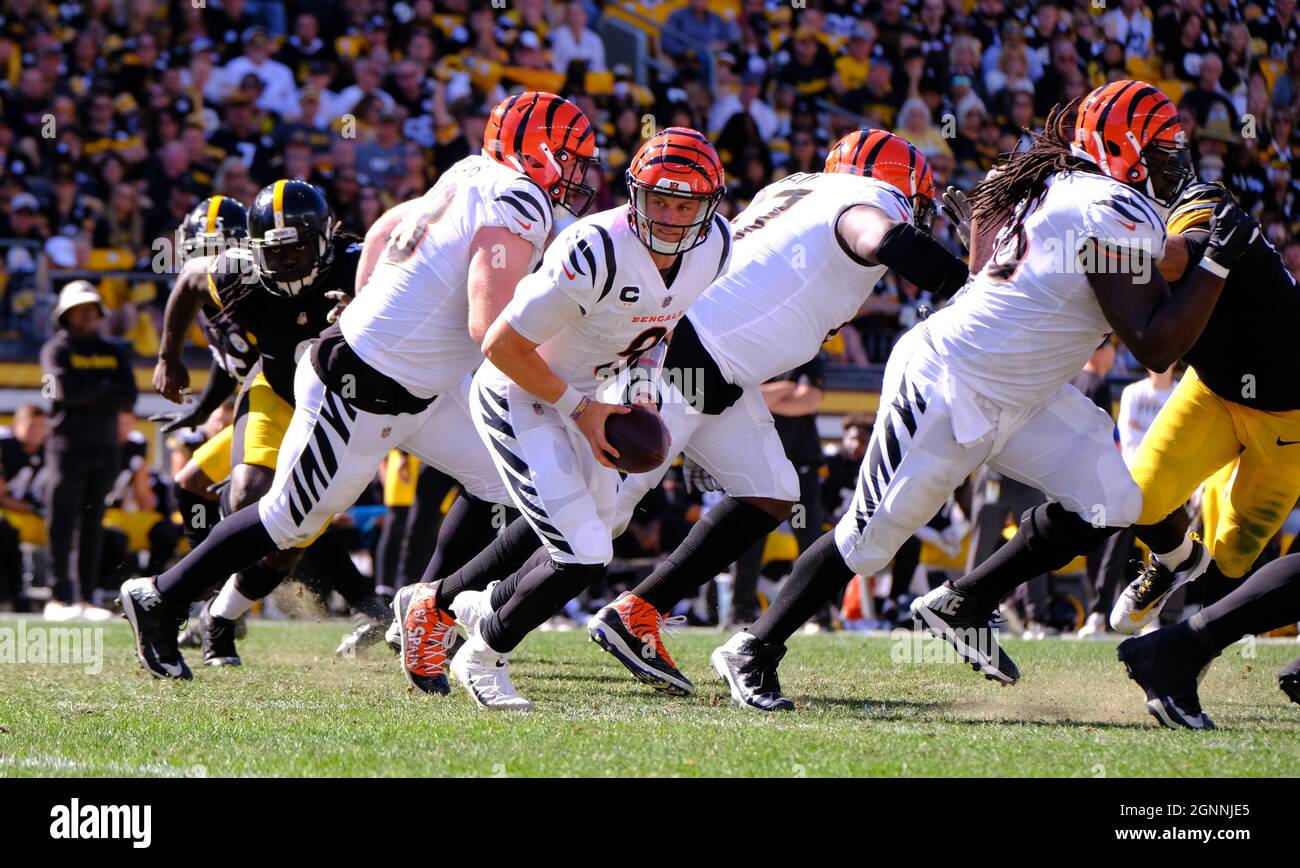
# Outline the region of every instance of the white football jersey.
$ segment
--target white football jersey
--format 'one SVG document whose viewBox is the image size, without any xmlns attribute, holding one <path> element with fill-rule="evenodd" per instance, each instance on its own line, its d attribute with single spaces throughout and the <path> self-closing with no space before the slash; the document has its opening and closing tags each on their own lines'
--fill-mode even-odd
<svg viewBox="0 0 1300 868">
<path fill-rule="evenodd" d="M 751 205 L 732 221 L 735 249 L 730 269 L 691 307 L 689 318 L 726 379 L 738 385 L 758 384 L 813 359 L 829 332 L 852 320 L 886 271 L 885 265 L 867 265 L 842 244 L 835 227 L 841 212 L 860 203 L 877 207 L 893 218 L 911 222 L 911 205 L 899 190 L 885 183 L 856 175 L 799 173 L 767 186 Z"/>
<path fill-rule="evenodd" d="M 681 255 L 667 287 L 646 246 L 638 239 L 629 224 L 627 205 L 583 218 L 561 233 L 546 251 L 539 269 L 520 282 L 515 298 L 501 315 L 523 336 L 540 344 L 538 351 L 554 372 L 577 390 L 590 394 L 664 339 L 710 283 L 726 270 L 731 254 L 731 227 L 716 213 L 706 241 Z M 548 308 L 558 293 L 571 302 L 578 316 L 567 320 L 557 333 L 543 334 L 521 321 L 520 311 L 533 300 Z M 483 376 L 505 377 L 494 369 Z"/>
<path fill-rule="evenodd" d="M 1048 400 L 1064 384 L 1073 379 L 1111 328 L 1089 283 L 1079 248 L 1086 238 L 1098 238 L 1113 246 L 1149 252 L 1146 263 L 1152 270 L 1163 255 L 1166 233 L 1162 216 L 1154 204 L 1125 184 L 1091 172 L 1059 173 L 1048 180 L 1047 193 L 1019 220 L 1000 230 L 994 252 L 986 264 L 949 305 L 929 317 L 925 324 L 934 346 L 961 383 L 1005 406 L 1033 406 Z"/>
<path fill-rule="evenodd" d="M 528 269 L 535 267 L 553 224 L 552 204 L 542 189 L 529 178 L 480 154 L 456 162 L 421 200 L 428 204 L 400 222 L 366 285 L 340 316 L 341 330 L 350 347 L 369 365 L 397 382 L 417 397 L 428 398 L 450 391 L 482 362 L 480 347 L 468 332 L 468 278 L 473 238 L 480 228 L 502 226 L 533 243 L 535 250 Z"/>
</svg>

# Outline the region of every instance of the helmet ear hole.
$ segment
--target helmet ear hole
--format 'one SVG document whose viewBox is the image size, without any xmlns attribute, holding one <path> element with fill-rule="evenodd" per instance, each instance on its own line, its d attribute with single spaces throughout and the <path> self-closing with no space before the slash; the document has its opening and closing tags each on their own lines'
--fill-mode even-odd
<svg viewBox="0 0 1300 868">
<path fill-rule="evenodd" d="M 1111 156 L 1119 156 L 1122 150 L 1119 144 L 1112 140 L 1106 140 L 1105 145 L 1107 150 Z"/>
</svg>

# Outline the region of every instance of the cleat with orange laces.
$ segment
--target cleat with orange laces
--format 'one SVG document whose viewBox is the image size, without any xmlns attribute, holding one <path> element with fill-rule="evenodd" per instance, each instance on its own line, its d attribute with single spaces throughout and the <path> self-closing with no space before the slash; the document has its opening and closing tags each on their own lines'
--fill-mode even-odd
<svg viewBox="0 0 1300 868">
<path fill-rule="evenodd" d="M 587 623 L 590 638 L 617 659 L 640 681 L 671 695 L 686 696 L 693 692 L 693 684 L 676 666 L 661 640 L 661 629 L 674 627 L 685 619 L 664 619 L 654 606 L 634 594 L 626 593 L 594 614 Z"/>
<path fill-rule="evenodd" d="M 454 619 L 450 613 L 437 607 L 436 602 L 437 583 L 405 586 L 394 597 L 393 608 L 396 621 L 400 626 L 401 667 L 412 686 L 425 693 L 443 695 L 450 693 L 450 685 L 446 674 L 451 647 L 458 636 Z"/>
</svg>

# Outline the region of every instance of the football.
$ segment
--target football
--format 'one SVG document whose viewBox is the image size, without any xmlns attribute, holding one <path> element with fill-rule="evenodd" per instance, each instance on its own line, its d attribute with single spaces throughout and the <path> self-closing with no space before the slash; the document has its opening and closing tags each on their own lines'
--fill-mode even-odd
<svg viewBox="0 0 1300 868">
<path fill-rule="evenodd" d="M 619 457 L 612 462 L 621 470 L 628 473 L 646 472 L 658 466 L 666 457 L 671 444 L 670 434 L 657 413 L 644 405 L 633 405 L 630 413 L 610 416 L 606 421 L 606 439 L 619 453 Z"/>
</svg>

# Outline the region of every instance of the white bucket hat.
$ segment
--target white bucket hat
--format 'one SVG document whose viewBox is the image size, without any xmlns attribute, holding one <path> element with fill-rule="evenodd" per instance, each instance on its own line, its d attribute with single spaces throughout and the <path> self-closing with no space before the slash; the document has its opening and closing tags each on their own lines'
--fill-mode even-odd
<svg viewBox="0 0 1300 868">
<path fill-rule="evenodd" d="M 61 322 L 64 314 L 72 308 L 84 304 L 93 303 L 99 308 L 101 315 L 106 314 L 102 298 L 93 285 L 87 280 L 75 280 L 64 286 L 59 294 L 58 302 L 52 314 L 55 320 Z"/>
</svg>

